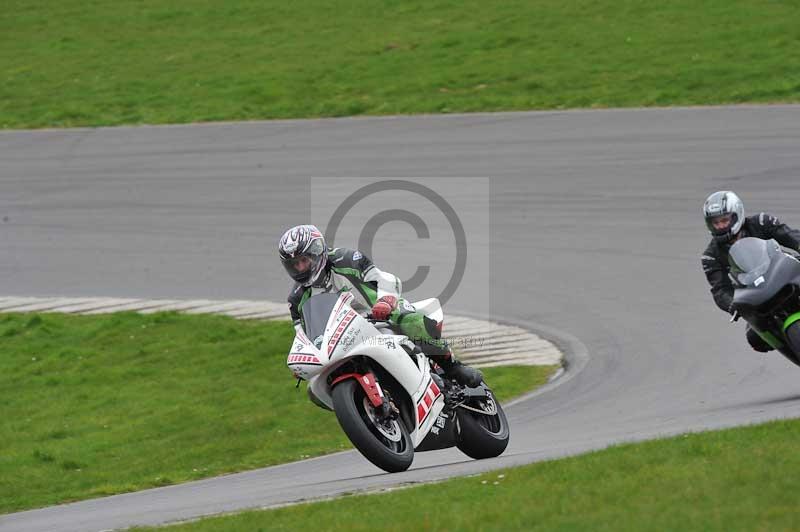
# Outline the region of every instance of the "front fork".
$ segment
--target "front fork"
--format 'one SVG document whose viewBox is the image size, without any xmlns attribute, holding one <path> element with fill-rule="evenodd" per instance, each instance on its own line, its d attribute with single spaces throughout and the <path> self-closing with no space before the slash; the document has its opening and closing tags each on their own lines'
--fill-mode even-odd
<svg viewBox="0 0 800 532">
<path fill-rule="evenodd" d="M 331 382 L 331 387 L 335 386 L 338 382 L 351 378 L 355 379 L 363 389 L 368 399 L 374 408 L 380 418 L 393 419 L 399 415 L 399 411 L 394 404 L 390 397 L 386 396 L 374 374 L 370 372 L 364 373 L 346 373 L 338 376 Z"/>
</svg>

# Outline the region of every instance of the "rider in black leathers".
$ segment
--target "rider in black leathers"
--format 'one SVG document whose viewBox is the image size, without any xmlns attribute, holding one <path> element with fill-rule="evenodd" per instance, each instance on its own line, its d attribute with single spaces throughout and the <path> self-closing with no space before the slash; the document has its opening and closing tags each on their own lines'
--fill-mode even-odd
<svg viewBox="0 0 800 532">
<path fill-rule="evenodd" d="M 702 256 L 702 268 L 711 287 L 711 292 L 718 307 L 732 314 L 734 287 L 728 274 L 730 269 L 728 255 L 730 247 L 739 239 L 745 237 L 753 237 L 763 239 L 774 239 L 782 246 L 797 251 L 800 247 L 800 231 L 793 229 L 779 221 L 777 217 L 763 212 L 757 215 L 745 217 L 743 205 L 738 196 L 730 191 L 719 191 L 710 195 L 704 205 L 704 215 L 707 226 L 713 237 Z M 748 326 L 746 335 L 748 342 L 756 351 L 765 352 L 773 349 L 757 333 Z"/>
</svg>

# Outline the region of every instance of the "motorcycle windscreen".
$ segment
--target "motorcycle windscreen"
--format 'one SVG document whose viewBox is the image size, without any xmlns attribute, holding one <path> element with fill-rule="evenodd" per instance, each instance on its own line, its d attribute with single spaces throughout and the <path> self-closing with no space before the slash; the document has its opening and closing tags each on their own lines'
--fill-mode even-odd
<svg viewBox="0 0 800 532">
<path fill-rule="evenodd" d="M 339 298 L 339 294 L 335 293 L 325 293 L 310 297 L 304 304 L 302 308 L 302 312 L 306 335 L 314 344 L 318 348 L 320 348 L 324 332 L 330 315 Z"/>
<path fill-rule="evenodd" d="M 744 238 L 733 245 L 730 249 L 729 254 L 730 270 L 737 282 L 743 286 L 751 286 L 768 271 L 773 259 L 781 254 L 780 248 L 775 240 L 764 240 L 756 238 Z"/>
</svg>

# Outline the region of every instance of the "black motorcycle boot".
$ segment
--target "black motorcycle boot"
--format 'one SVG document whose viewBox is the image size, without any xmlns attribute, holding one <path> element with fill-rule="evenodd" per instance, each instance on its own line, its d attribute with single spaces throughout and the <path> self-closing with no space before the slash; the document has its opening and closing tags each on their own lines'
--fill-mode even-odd
<svg viewBox="0 0 800 532">
<path fill-rule="evenodd" d="M 454 358 L 451 352 L 446 355 L 435 360 L 444 371 L 446 377 L 453 379 L 463 385 L 470 387 L 476 387 L 480 385 L 483 380 L 483 374 L 479 370 L 463 364 Z"/>
</svg>

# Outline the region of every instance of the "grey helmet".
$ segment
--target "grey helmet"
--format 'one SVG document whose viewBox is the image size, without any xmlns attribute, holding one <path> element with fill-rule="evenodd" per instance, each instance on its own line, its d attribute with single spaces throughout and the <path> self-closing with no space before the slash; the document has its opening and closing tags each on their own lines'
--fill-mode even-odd
<svg viewBox="0 0 800 532">
<path fill-rule="evenodd" d="M 745 220 L 745 216 L 743 204 L 740 198 L 733 191 L 719 191 L 710 195 L 706 200 L 703 207 L 703 213 L 707 227 L 716 242 L 722 244 L 727 243 L 734 239 L 742 228 Z M 713 221 L 723 216 L 727 216 L 730 215 L 730 223 L 726 226 L 722 228 L 714 228 Z"/>
<path fill-rule="evenodd" d="M 327 249 L 323 235 L 315 225 L 299 225 L 291 228 L 284 233 L 279 242 L 278 249 L 281 261 L 288 274 L 297 282 L 305 286 L 310 286 L 317 281 L 324 270 L 327 262 Z"/>
</svg>

